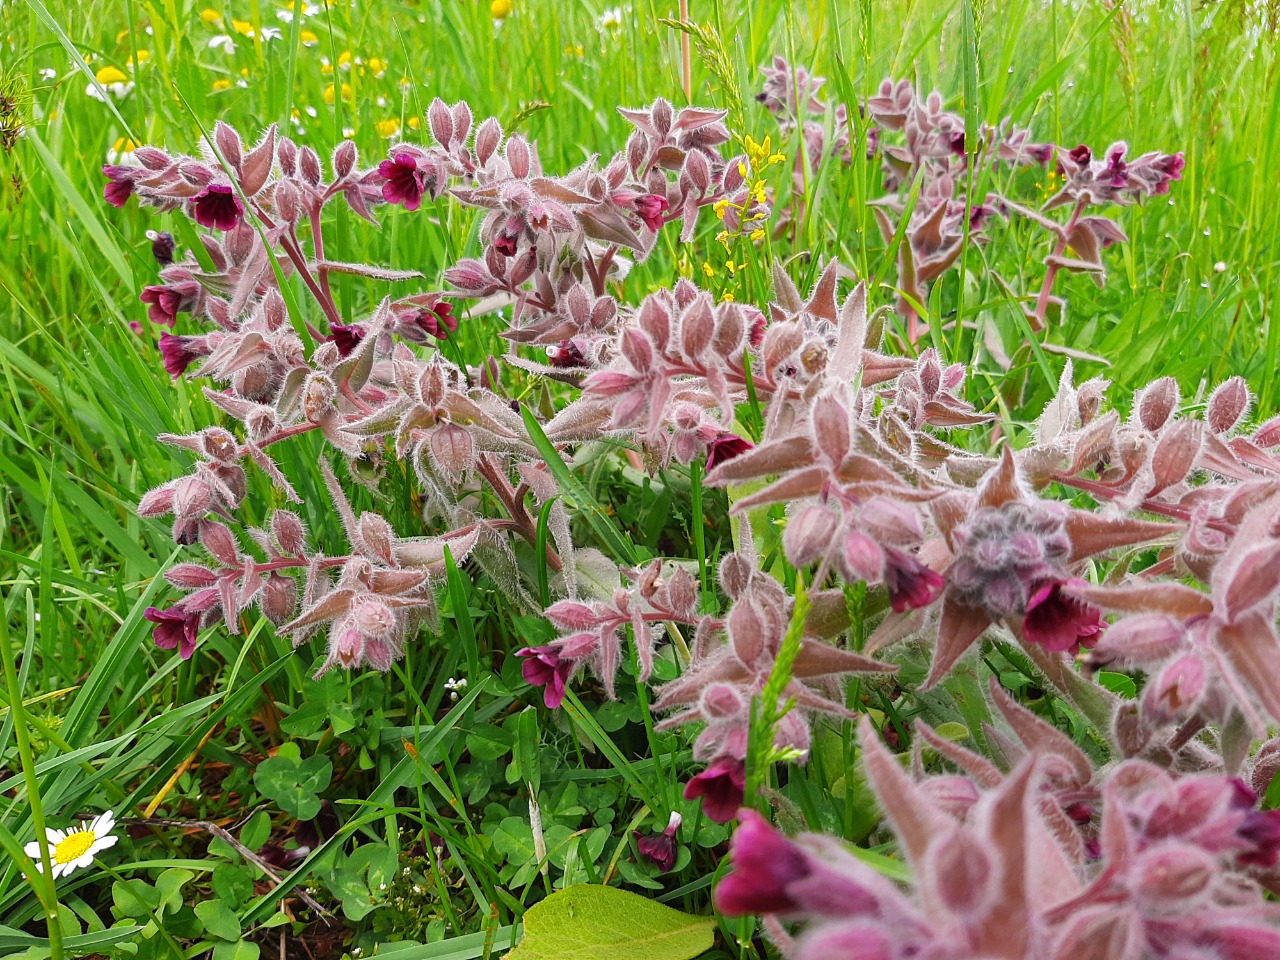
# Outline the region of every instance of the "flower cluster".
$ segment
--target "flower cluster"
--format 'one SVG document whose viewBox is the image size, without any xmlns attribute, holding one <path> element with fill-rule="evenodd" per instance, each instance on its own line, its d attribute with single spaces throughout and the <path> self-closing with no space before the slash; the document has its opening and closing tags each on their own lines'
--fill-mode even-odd
<svg viewBox="0 0 1280 960">
<path fill-rule="evenodd" d="M 966 129 L 965 117 L 945 109 L 943 97 L 936 90 L 922 97 L 908 80 L 884 79 L 877 93 L 853 110 L 860 119 L 856 124 L 846 104 L 830 109 L 817 95 L 826 81 L 779 58 L 762 70 L 766 81 L 757 99 L 776 117 L 785 134 L 800 124 L 813 172 L 827 154 L 844 163 L 852 163 L 851 138 L 865 126 L 866 158 L 879 157 L 886 195 L 872 202 L 872 209 L 887 244 L 905 227 L 898 257 L 898 309 L 908 320 L 910 339 L 920 337 L 919 312 L 928 301 L 929 285 L 955 264 L 968 243 L 983 244 L 989 239 L 987 227 L 997 219 L 1016 215 L 1050 234 L 1054 248 L 1045 261 L 1047 271 L 1034 307 L 1024 309 L 1034 330 L 1044 327 L 1052 307 L 1060 314 L 1065 302 L 1051 294 L 1055 279 L 1062 269 L 1102 278 L 1106 273 L 1100 251 L 1128 239 L 1118 223 L 1106 217 L 1086 214 L 1088 207 L 1133 202 L 1143 197 L 1168 193 L 1170 183 L 1182 178 L 1184 155 L 1150 152 L 1129 160 L 1127 144 L 1115 143 L 1098 159 L 1087 145 L 1068 149 L 1053 144 L 1031 142 L 1029 131 L 1006 119 L 996 126 L 984 123 L 975 131 Z M 995 191 L 976 197 L 966 192 L 976 167 L 994 171 L 999 166 L 1010 168 L 1034 166 L 1055 167 L 1065 185 L 1037 211 Z M 830 151 L 825 147 L 826 133 L 821 118 L 830 112 L 836 136 Z M 1045 214 L 1066 205 L 1073 211 L 1065 225 Z M 799 165 L 796 196 L 804 194 Z"/>
</svg>

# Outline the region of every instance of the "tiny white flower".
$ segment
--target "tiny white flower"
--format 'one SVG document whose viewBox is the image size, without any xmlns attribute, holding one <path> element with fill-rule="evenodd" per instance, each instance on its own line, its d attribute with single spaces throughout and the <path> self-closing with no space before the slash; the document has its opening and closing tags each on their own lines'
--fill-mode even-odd
<svg viewBox="0 0 1280 960">
<path fill-rule="evenodd" d="M 46 828 L 46 840 L 50 850 L 52 874 L 55 878 L 68 875 L 76 869 L 91 865 L 95 855 L 115 845 L 119 838 L 110 832 L 116 827 L 114 812 L 108 811 L 95 818 L 86 825 L 66 831 Z M 44 871 L 39 841 L 30 841 L 24 848 L 24 852 L 34 860 L 38 871 Z"/>
<path fill-rule="evenodd" d="M 620 7 L 612 7 L 604 10 L 600 17 L 599 24 L 601 29 L 606 30 L 617 30 L 623 25 L 622 14 Z"/>
<path fill-rule="evenodd" d="M 263 27 L 261 30 L 261 36 L 264 41 L 278 40 L 282 37 L 282 33 L 281 29 L 273 27 Z"/>
<path fill-rule="evenodd" d="M 228 55 L 234 54 L 236 50 L 236 45 L 234 39 L 230 35 L 224 34 L 218 34 L 208 40 L 208 47 L 211 49 L 221 49 Z"/>
<path fill-rule="evenodd" d="M 57 71 L 51 68 L 44 68 L 39 71 L 39 75 L 42 80 L 49 81 L 56 79 L 57 75 Z"/>
<path fill-rule="evenodd" d="M 1227 267 L 1226 263 L 1222 261 L 1217 261 L 1213 267 L 1214 271 L 1218 273 L 1222 273 L 1226 271 Z"/>
</svg>

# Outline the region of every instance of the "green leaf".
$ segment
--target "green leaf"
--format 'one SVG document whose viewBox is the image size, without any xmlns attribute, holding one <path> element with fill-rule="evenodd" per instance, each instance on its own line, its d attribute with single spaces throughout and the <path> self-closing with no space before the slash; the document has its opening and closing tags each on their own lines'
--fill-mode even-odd
<svg viewBox="0 0 1280 960">
<path fill-rule="evenodd" d="M 233 943 L 217 943 L 212 952 L 212 960 L 258 960 L 261 954 L 259 944 L 244 939 Z"/>
<path fill-rule="evenodd" d="M 709 918 L 685 914 L 638 894 L 606 886 L 580 884 L 556 893 L 531 908 L 524 916 L 524 939 L 518 947 L 507 955 L 507 960 L 617 960 L 620 956 L 632 960 L 691 960 L 712 947 L 714 938 L 714 922 Z"/>
<path fill-rule="evenodd" d="M 1098 682 L 1107 689 L 1127 699 L 1134 699 L 1137 695 L 1137 690 L 1135 682 L 1131 677 L 1121 673 L 1106 671 L 1099 671 L 1097 675 Z"/>
<path fill-rule="evenodd" d="M 212 936 L 225 941 L 237 941 L 241 936 L 241 926 L 236 913 L 221 900 L 205 900 L 194 905 L 195 912 L 203 924 L 206 932 Z"/>
<path fill-rule="evenodd" d="M 301 820 L 312 819 L 320 810 L 319 793 L 329 785 L 332 772 L 332 764 L 326 757 L 313 756 L 300 761 L 289 756 L 279 755 L 265 759 L 254 772 L 254 784 L 262 794 L 277 801 L 282 810 Z"/>
</svg>

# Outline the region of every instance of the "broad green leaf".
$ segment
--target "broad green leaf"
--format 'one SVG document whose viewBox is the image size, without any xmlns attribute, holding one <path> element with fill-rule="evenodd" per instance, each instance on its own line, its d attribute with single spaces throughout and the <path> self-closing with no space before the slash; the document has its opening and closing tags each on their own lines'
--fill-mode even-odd
<svg viewBox="0 0 1280 960">
<path fill-rule="evenodd" d="M 196 904 L 194 909 L 204 926 L 206 932 L 212 936 L 225 941 L 237 941 L 241 934 L 241 927 L 236 913 L 221 900 L 206 900 Z"/>
<path fill-rule="evenodd" d="M 713 919 L 683 913 L 638 894 L 607 886 L 580 884 L 554 894 L 530 909 L 524 916 L 524 939 L 518 947 L 507 955 L 507 960 L 648 960 L 691 960 L 712 947 L 714 938 Z"/>
</svg>

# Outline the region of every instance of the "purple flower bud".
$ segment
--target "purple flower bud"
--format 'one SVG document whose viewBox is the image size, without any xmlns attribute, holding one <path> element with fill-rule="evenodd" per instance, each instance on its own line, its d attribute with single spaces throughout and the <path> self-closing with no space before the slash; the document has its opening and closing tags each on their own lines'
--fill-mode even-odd
<svg viewBox="0 0 1280 960">
<path fill-rule="evenodd" d="M 1037 644 L 1050 651 L 1061 652 L 1075 649 L 1079 646 L 1090 646 L 1098 640 L 1105 626 L 1098 609 L 1066 595 L 1060 588 L 1068 581 L 1050 580 L 1033 590 L 1027 602 L 1022 628 L 1023 638 L 1028 642 Z"/>
<path fill-rule="evenodd" d="M 406 210 L 413 211 L 419 209 L 422 197 L 428 186 L 428 171 L 418 164 L 418 160 L 413 154 L 405 151 L 399 151 L 394 154 L 392 158 L 381 162 L 378 168 L 378 173 L 384 180 L 382 191 L 383 198 L 390 203 L 403 205 Z"/>
<path fill-rule="evenodd" d="M 738 456 L 753 448 L 753 444 L 738 436 L 724 431 L 716 439 L 711 442 L 707 456 L 706 470 L 709 472 L 721 463 Z"/>
<path fill-rule="evenodd" d="M 210 184 L 191 201 L 194 219 L 201 225 L 225 231 L 231 230 L 238 225 L 243 218 L 243 205 L 230 185 Z"/>
<path fill-rule="evenodd" d="M 558 345 L 546 347 L 546 352 L 550 365 L 559 368 L 576 368 L 586 365 L 586 359 L 578 346 L 571 340 L 561 340 Z"/>
<path fill-rule="evenodd" d="M 108 203 L 118 208 L 123 208 L 135 191 L 135 180 L 139 170 L 135 167 L 112 165 L 107 165 L 102 168 L 103 174 L 108 178 L 108 182 L 104 187 L 104 197 Z"/>
<path fill-rule="evenodd" d="M 641 856 L 657 865 L 661 873 L 667 873 L 674 867 L 677 857 L 676 833 L 682 821 L 680 813 L 672 811 L 668 825 L 661 834 L 645 835 L 638 831 L 634 833 L 637 849 Z"/>
<path fill-rule="evenodd" d="M 174 261 L 174 254 L 176 247 L 176 242 L 172 234 L 165 231 L 152 231 L 148 230 L 146 236 L 151 240 L 153 257 L 162 266 L 171 265 Z"/>
<path fill-rule="evenodd" d="M 1075 163 L 1080 166 L 1084 166 L 1090 163 L 1092 159 L 1092 152 L 1088 146 L 1082 144 L 1069 151 L 1068 156 Z"/>
<path fill-rule="evenodd" d="M 729 755 L 715 760 L 703 771 L 692 778 L 686 786 L 683 794 L 686 801 L 701 798 L 704 813 L 714 822 L 725 823 L 733 820 L 741 806 L 745 789 L 745 766 L 742 761 Z"/>
<path fill-rule="evenodd" d="M 793 842 L 774 829 L 758 814 L 746 809 L 731 844 L 731 861 L 734 869 L 719 883 L 714 896 L 717 909 L 728 916 L 762 913 L 784 913 L 796 910 L 799 904 L 787 892 L 788 885 L 805 879 L 812 872 L 806 856 Z"/>
<path fill-rule="evenodd" d="M 196 646 L 200 621 L 200 612 L 188 609 L 184 600 L 162 610 L 153 606 L 146 609 L 144 619 L 157 625 L 153 628 L 153 641 L 159 649 L 179 649 L 181 658 L 185 660 L 190 659 Z"/>
<path fill-rule="evenodd" d="M 358 324 L 347 325 L 339 324 L 330 324 L 331 335 L 328 339 L 335 343 L 341 356 L 345 357 L 350 355 L 365 337 L 366 331 L 364 327 Z"/>
<path fill-rule="evenodd" d="M 565 697 L 566 683 L 574 668 L 573 662 L 560 657 L 556 647 L 548 645 L 534 648 L 525 648 L 517 651 L 517 656 L 525 658 L 522 668 L 523 677 L 528 684 L 544 688 L 544 704 L 551 709 L 559 708 Z"/>
</svg>

